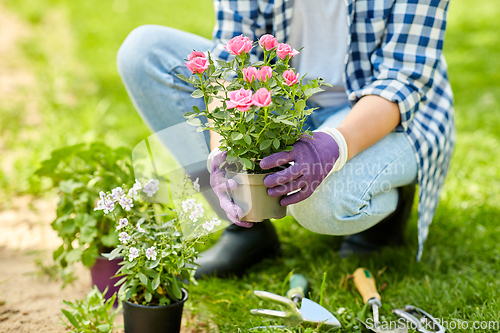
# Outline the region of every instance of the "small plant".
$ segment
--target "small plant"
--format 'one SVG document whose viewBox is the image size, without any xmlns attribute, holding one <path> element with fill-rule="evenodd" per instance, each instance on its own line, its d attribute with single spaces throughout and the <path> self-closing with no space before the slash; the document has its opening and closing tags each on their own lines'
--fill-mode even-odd
<svg viewBox="0 0 500 333">
<path fill-rule="evenodd" d="M 118 295 L 114 294 L 106 301 L 104 297 L 107 291 L 106 289 L 102 294 L 95 285 L 94 287 L 88 294 L 84 300 L 77 300 L 74 302 L 63 301 L 63 303 L 70 307 L 70 310 L 62 309 L 61 310 L 63 314 L 63 323 L 69 328 L 71 333 L 87 333 L 104 332 L 113 333 L 113 325 L 115 316 L 121 308 L 121 305 L 113 311 L 113 305 L 117 296 Z"/>
<path fill-rule="evenodd" d="M 279 43 L 272 35 L 263 35 L 257 44 L 263 48 L 264 59 L 251 64 L 249 52 L 255 46 L 248 37 L 238 36 L 229 41 L 224 49 L 236 57 L 231 61 L 217 60 L 217 67 L 209 53 L 207 58 L 202 52 L 194 51 L 189 55 L 186 64 L 193 74 L 190 78 L 177 74 L 179 78 L 194 85 L 197 89 L 191 94 L 195 98 L 204 98 L 206 110 L 201 110 L 196 106 L 184 115 L 192 126 L 200 126 L 200 130 L 212 130 L 222 136 L 220 149 L 227 152 L 227 164 L 238 160 L 246 170 L 259 170 L 258 162 L 263 158 L 277 152 L 292 150 L 292 145 L 305 134 L 312 134 L 304 129 L 304 122 L 314 109 L 306 107 L 306 100 L 315 93 L 322 91 L 321 85 L 331 86 L 320 79 L 310 80 L 303 85 L 304 76 L 300 77 L 289 65 L 289 60 L 300 52 L 291 48 L 289 44 Z M 207 106 L 215 99 L 220 99 L 223 105 L 210 112 Z M 206 117 L 212 121 L 202 125 L 200 117 Z M 229 85 L 225 84 L 233 77 Z"/>
<path fill-rule="evenodd" d="M 148 181 L 137 181 L 130 187 L 123 185 L 106 193 L 101 191 L 96 210 L 101 210 L 116 222 L 120 243 L 111 253 L 104 255 L 111 260 L 120 256 L 125 258 L 116 276 L 124 276 L 115 285 L 122 284 L 120 288 L 120 299 L 147 306 L 164 305 L 179 301 L 183 297 L 181 287 L 192 280 L 192 272 L 195 268 L 194 261 L 198 254 L 194 247 L 197 243 L 204 241 L 209 232 L 222 223 L 216 218 L 208 219 L 202 203 L 198 203 L 192 196 L 193 189 L 199 190 L 196 180 L 193 184 L 187 175 L 180 196 L 181 200 L 177 212 L 171 204 L 153 203 L 154 197 L 159 189 L 159 182 L 156 178 Z"/>
<path fill-rule="evenodd" d="M 57 231 L 63 243 L 53 254 L 54 261 L 64 269 L 67 278 L 69 264 L 80 261 L 87 267 L 91 267 L 100 254 L 108 251 L 118 244 L 118 236 L 115 229 L 113 220 L 106 216 L 94 211 L 95 199 L 98 195 L 100 188 L 111 188 L 134 180 L 134 174 L 130 151 L 125 148 L 113 149 L 101 143 L 93 143 L 88 146 L 84 144 L 75 145 L 54 150 L 50 159 L 45 160 L 35 174 L 41 177 L 49 177 L 52 181 L 52 185 L 59 190 L 59 202 L 57 210 L 57 218 L 52 224 L 53 229 Z"/>
</svg>

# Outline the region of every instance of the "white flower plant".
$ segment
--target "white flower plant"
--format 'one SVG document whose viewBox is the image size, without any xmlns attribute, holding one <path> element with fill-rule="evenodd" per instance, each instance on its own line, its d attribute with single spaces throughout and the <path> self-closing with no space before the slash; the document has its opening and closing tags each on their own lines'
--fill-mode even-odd
<svg viewBox="0 0 500 333">
<path fill-rule="evenodd" d="M 121 284 L 119 295 L 120 299 L 137 304 L 149 306 L 166 305 L 179 301 L 183 296 L 181 290 L 183 284 L 193 280 L 194 262 L 198 255 L 194 245 L 206 241 L 208 234 L 222 223 L 216 218 L 209 218 L 203 207 L 203 203 L 196 201 L 193 197 L 193 189 L 199 192 L 198 179 L 193 182 L 186 176 L 180 195 L 179 210 L 171 204 L 154 203 L 154 196 L 159 189 L 159 181 L 155 179 L 144 181 L 137 180 L 131 187 L 124 185 L 107 192 L 101 192 L 99 201 L 95 209 L 100 210 L 115 221 L 120 243 L 111 253 L 103 254 L 111 260 L 115 258 L 124 257 L 116 276 L 122 277 L 115 285 Z"/>
</svg>

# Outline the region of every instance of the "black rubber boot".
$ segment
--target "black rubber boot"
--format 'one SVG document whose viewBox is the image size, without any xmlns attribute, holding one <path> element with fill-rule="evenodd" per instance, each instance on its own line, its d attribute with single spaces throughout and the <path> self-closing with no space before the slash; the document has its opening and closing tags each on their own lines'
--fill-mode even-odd
<svg viewBox="0 0 500 333">
<path fill-rule="evenodd" d="M 225 230 L 216 244 L 208 250 L 201 253 L 196 262 L 199 266 L 195 274 L 195 278 L 199 279 L 205 276 L 213 276 L 222 277 L 234 275 L 239 276 L 243 275 L 247 269 L 266 258 L 271 258 L 276 256 L 280 250 L 280 243 L 275 228 L 269 220 L 257 223 L 251 228 L 245 228 L 232 224 Z"/>
<path fill-rule="evenodd" d="M 351 255 L 356 255 L 360 256 L 369 254 L 377 251 L 386 246 L 403 244 L 404 240 L 404 230 L 411 212 L 414 199 L 416 184 L 411 184 L 397 189 L 399 195 L 397 208 L 393 213 L 369 229 L 359 233 L 346 236 L 341 243 L 340 252 L 340 256 L 344 258 Z"/>
</svg>

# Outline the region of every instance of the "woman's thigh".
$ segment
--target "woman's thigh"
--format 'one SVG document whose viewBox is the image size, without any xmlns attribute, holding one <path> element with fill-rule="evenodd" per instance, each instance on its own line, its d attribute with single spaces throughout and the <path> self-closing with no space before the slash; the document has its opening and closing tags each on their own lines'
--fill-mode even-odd
<svg viewBox="0 0 500 333">
<path fill-rule="evenodd" d="M 390 214 L 396 209 L 398 198 L 397 188 L 415 182 L 417 175 L 417 163 L 413 148 L 406 134 L 399 132 L 392 132 L 381 140 L 349 160 L 341 170 L 328 176 L 309 198 L 297 204 L 290 206 L 289 211 L 304 227 L 318 233 L 336 235 L 343 235 L 356 233 L 368 229 Z M 318 128 L 327 127 L 337 127 L 349 112 L 348 108 L 339 112 L 330 117 Z"/>
<path fill-rule="evenodd" d="M 190 97 L 194 87 L 178 78 L 175 74 L 181 74 L 187 77 L 191 76 L 191 72 L 186 68 L 184 59 L 194 50 L 205 51 L 210 49 L 213 45 L 212 41 L 190 33 L 168 27 L 153 25 L 145 25 L 137 28 L 130 33 L 119 50 L 117 59 L 119 72 L 122 78 L 128 93 L 140 115 L 157 137 L 172 154 L 180 164 L 185 167 L 205 160 L 208 155 L 209 133 L 205 131 L 201 133 L 193 126 L 187 124 L 183 115 L 195 105 L 201 109 L 205 108 L 203 100 Z"/>
</svg>

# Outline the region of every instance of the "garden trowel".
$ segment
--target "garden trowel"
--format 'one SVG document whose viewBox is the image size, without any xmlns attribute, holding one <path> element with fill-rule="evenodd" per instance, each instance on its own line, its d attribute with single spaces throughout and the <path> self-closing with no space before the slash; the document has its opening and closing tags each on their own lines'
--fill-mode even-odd
<svg viewBox="0 0 500 333">
<path fill-rule="evenodd" d="M 290 279 L 290 288 L 286 297 L 263 291 L 254 291 L 254 294 L 259 297 L 276 303 L 285 307 L 285 311 L 281 311 L 265 309 L 252 309 L 251 314 L 262 316 L 274 319 L 280 319 L 284 321 L 285 326 L 271 326 L 275 328 L 290 326 L 306 325 L 313 326 L 320 326 L 325 329 L 340 328 L 341 325 L 337 318 L 322 306 L 304 297 L 308 288 L 308 283 L 304 276 L 297 274 L 293 274 Z M 265 328 L 269 328 L 269 326 L 254 327 L 254 329 Z M 300 304 L 300 310 L 298 307 Z"/>
<path fill-rule="evenodd" d="M 408 327 L 396 327 L 386 328 L 380 325 L 379 318 L 379 309 L 382 305 L 380 295 L 377 291 L 375 280 L 371 272 L 365 268 L 358 268 L 353 275 L 354 282 L 357 289 L 363 298 L 364 303 L 371 306 L 373 313 L 373 322 L 371 326 L 357 317 L 356 319 L 365 325 L 366 328 L 377 333 L 408 333 Z"/>
</svg>

